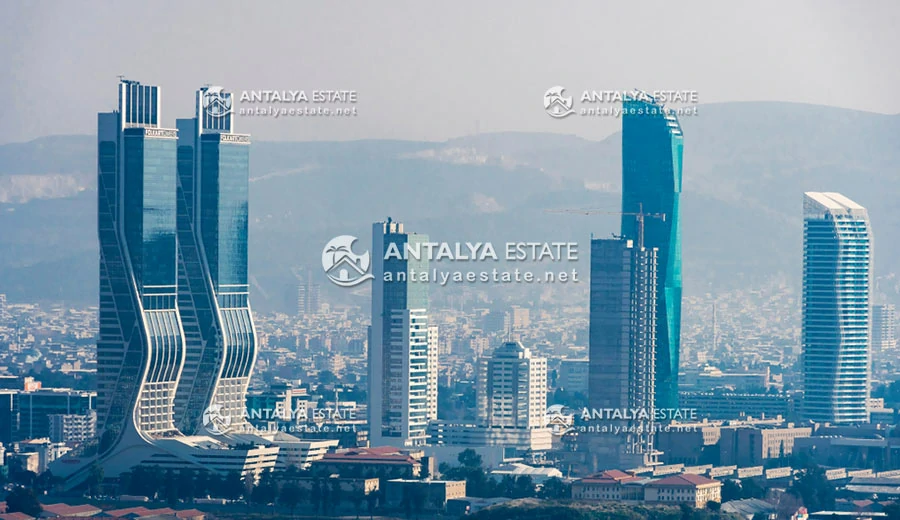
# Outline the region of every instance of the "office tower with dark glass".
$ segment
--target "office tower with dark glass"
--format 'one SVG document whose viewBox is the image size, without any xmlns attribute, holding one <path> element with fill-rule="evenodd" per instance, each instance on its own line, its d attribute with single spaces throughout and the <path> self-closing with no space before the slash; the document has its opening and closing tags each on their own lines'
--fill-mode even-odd
<svg viewBox="0 0 900 520">
<path fill-rule="evenodd" d="M 174 403 L 176 386 L 184 361 L 184 340 L 176 299 L 177 272 L 176 249 L 176 215 L 177 139 L 176 130 L 160 128 L 160 92 L 158 87 L 124 80 L 119 83 L 118 111 L 98 114 L 98 230 L 100 249 L 99 339 L 97 343 L 98 415 L 101 434 L 100 453 L 106 452 L 128 435 L 151 439 L 175 434 Z"/>
<path fill-rule="evenodd" d="M 428 271 L 427 249 L 415 245 L 428 242 L 428 236 L 405 232 L 402 223 L 389 220 L 373 224 L 373 259 L 372 322 L 368 355 L 369 406 L 368 411 L 370 445 L 419 446 L 426 444 L 430 404 L 428 338 L 428 283 L 412 279 L 412 275 Z M 407 254 L 407 245 L 422 251 L 418 258 Z M 393 254 L 385 258 L 389 249 L 398 252 L 404 259 Z"/>
<path fill-rule="evenodd" d="M 249 478 L 274 467 L 279 445 L 256 434 L 208 430 L 193 436 L 204 411 L 235 429 L 243 426 L 245 391 L 255 357 L 255 337 L 247 299 L 247 231 L 248 137 L 232 133 L 230 118 L 222 113 L 228 103 L 221 89 L 215 89 L 215 109 L 206 110 L 211 101 L 198 93 L 198 118 L 177 122 L 182 131 L 160 128 L 160 96 L 158 87 L 120 81 L 118 111 L 98 114 L 98 227 L 100 247 L 100 285 L 97 404 L 99 447 L 87 445 L 54 462 L 51 468 L 69 490 L 85 482 L 95 464 L 101 465 L 107 477 L 115 478 L 141 464 L 176 471 L 202 467 L 221 475 L 236 470 Z"/>
<path fill-rule="evenodd" d="M 591 449 L 599 465 L 631 467 L 651 463 L 654 457 L 652 427 L 654 415 L 655 369 L 657 310 L 658 253 L 656 249 L 639 248 L 634 241 L 623 239 L 591 239 L 591 254 L 589 333 L 589 404 L 592 409 L 642 410 L 643 414 L 618 423 L 624 433 L 607 436 L 598 435 Z"/>
<path fill-rule="evenodd" d="M 249 303 L 248 272 L 248 243 L 249 135 L 235 133 L 230 109 L 232 94 L 219 87 L 203 87 L 195 95 L 195 118 L 179 119 L 177 205 L 178 253 L 178 305 L 182 315 L 187 346 L 184 371 L 179 383 L 176 405 L 176 417 L 182 432 L 189 434 L 199 431 L 204 410 L 208 409 L 227 419 L 232 426 L 244 424 L 245 396 L 256 357 L 256 335 Z"/>
<path fill-rule="evenodd" d="M 622 140 L 623 169 L 622 186 L 623 190 L 622 209 L 624 213 L 646 212 L 665 214 L 665 219 L 649 219 L 644 224 L 644 246 L 658 249 L 658 288 L 656 300 L 656 408 L 676 408 L 678 404 L 678 377 L 680 350 L 682 293 L 682 272 L 680 218 L 680 195 L 682 187 L 683 134 L 676 115 L 651 96 L 638 92 L 624 101 Z M 632 215 L 622 215 L 621 233 L 625 238 L 636 239 L 637 223 Z"/>
<path fill-rule="evenodd" d="M 804 199 L 804 227 L 802 348 L 804 392 L 803 411 L 806 418 L 819 422 L 842 424 L 867 422 L 869 418 L 867 407 L 869 372 L 870 299 L 872 238 L 868 215 L 865 208 L 839 193 L 806 192 Z"/>
</svg>

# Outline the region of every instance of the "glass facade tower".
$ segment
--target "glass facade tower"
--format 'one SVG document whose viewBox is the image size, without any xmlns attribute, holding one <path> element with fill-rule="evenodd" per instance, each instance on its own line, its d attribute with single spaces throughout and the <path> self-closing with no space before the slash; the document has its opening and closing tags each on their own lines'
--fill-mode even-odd
<svg viewBox="0 0 900 520">
<path fill-rule="evenodd" d="M 176 261 L 175 190 L 177 171 L 177 131 L 159 127 L 159 88 L 123 79 L 119 85 L 118 111 L 98 115 L 98 233 L 100 245 L 100 285 L 98 355 L 98 415 L 101 434 L 100 452 L 108 451 L 128 430 L 146 438 L 164 437 L 177 433 L 174 423 L 174 401 L 176 385 L 184 363 L 184 344 L 180 318 L 176 304 Z"/>
<path fill-rule="evenodd" d="M 407 250 L 407 245 L 429 242 L 427 235 L 404 233 L 403 224 L 389 220 L 373 224 L 373 275 L 371 343 L 368 352 L 369 407 L 368 412 L 370 437 L 372 446 L 389 445 L 400 447 L 424 445 L 427 439 L 427 427 L 429 416 L 430 400 L 437 398 L 429 392 L 428 283 L 414 280 L 414 276 L 427 272 L 429 262 L 425 255 L 425 248 L 421 248 L 422 254 L 418 259 L 408 255 L 404 258 L 385 257 L 392 244 L 402 256 Z"/>
<path fill-rule="evenodd" d="M 804 389 L 803 411 L 806 419 L 841 424 L 868 422 L 869 418 L 867 407 L 869 380 L 870 299 L 872 239 L 867 209 L 838 193 L 807 192 L 804 198 L 804 238 L 802 334 Z"/>
<path fill-rule="evenodd" d="M 621 434 L 610 435 L 608 439 L 597 439 L 591 451 L 600 455 L 605 449 L 607 463 L 627 466 L 649 464 L 653 459 L 653 432 L 655 379 L 657 275 L 658 270 L 656 249 L 638 249 L 632 240 L 618 239 L 591 239 L 591 252 L 589 338 L 589 404 L 592 409 L 643 410 L 648 415 L 620 421 Z"/>
<path fill-rule="evenodd" d="M 680 216 L 679 206 L 682 181 L 683 135 L 676 115 L 648 94 L 638 92 L 624 101 L 622 141 L 623 172 L 622 183 L 623 192 L 622 213 L 648 212 L 665 214 L 665 219 L 645 219 L 644 224 L 644 247 L 658 250 L 658 290 L 656 300 L 656 368 L 655 399 L 657 408 L 676 408 L 678 404 L 678 379 L 681 327 L 682 283 Z M 637 240 L 637 221 L 633 215 L 622 215 L 621 234 L 628 239 Z"/>
<path fill-rule="evenodd" d="M 232 96 L 218 87 L 205 87 L 197 92 L 195 118 L 179 119 L 177 209 L 179 290 L 178 301 L 183 317 L 187 344 L 184 374 L 180 380 L 176 403 L 176 420 L 184 433 L 194 433 L 201 428 L 204 411 L 224 416 L 233 427 L 243 424 L 246 392 L 256 355 L 256 335 L 249 304 L 248 269 L 248 245 L 249 136 L 233 133 L 231 112 L 208 102 L 210 91 L 218 103 Z"/>
</svg>

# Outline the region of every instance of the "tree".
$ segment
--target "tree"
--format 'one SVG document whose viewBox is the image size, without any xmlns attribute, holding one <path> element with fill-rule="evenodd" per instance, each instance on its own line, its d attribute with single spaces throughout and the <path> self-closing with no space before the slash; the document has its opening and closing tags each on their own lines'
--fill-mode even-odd
<svg viewBox="0 0 900 520">
<path fill-rule="evenodd" d="M 720 511 L 721 507 L 721 503 L 714 501 L 708 501 L 706 504 L 706 509 L 713 512 L 717 512 Z"/>
<path fill-rule="evenodd" d="M 279 493 L 278 502 L 283 506 L 288 508 L 292 517 L 293 517 L 295 509 L 301 500 L 301 491 L 299 486 L 291 481 L 283 485 Z"/>
<path fill-rule="evenodd" d="M 164 487 L 166 503 L 171 507 L 177 506 L 178 502 L 179 491 L 178 488 L 178 481 L 174 471 L 172 469 L 168 469 L 166 473 Z"/>
<path fill-rule="evenodd" d="M 365 492 L 361 489 L 354 489 L 349 495 L 348 500 L 352 503 L 357 519 L 359 519 L 362 505 L 366 498 Z"/>
<path fill-rule="evenodd" d="M 341 488 L 339 479 L 334 479 L 331 483 L 329 497 L 332 508 L 333 513 L 340 505 L 343 499 L 343 491 Z"/>
<path fill-rule="evenodd" d="M 88 487 L 88 495 L 95 496 L 100 494 L 100 487 L 104 479 L 104 472 L 103 467 L 95 462 L 91 467 L 86 483 Z"/>
<path fill-rule="evenodd" d="M 724 481 L 721 491 L 721 498 L 723 503 L 728 501 L 741 499 L 743 491 L 741 485 L 733 480 L 728 479 Z"/>
<path fill-rule="evenodd" d="M 887 520 L 900 520 L 900 503 L 895 502 L 887 505 L 883 508 L 883 512 L 887 515 Z"/>
<path fill-rule="evenodd" d="M 8 513 L 20 512 L 33 517 L 37 517 L 42 513 L 42 508 L 37 497 L 32 489 L 23 487 L 15 487 L 6 497 L 6 509 Z"/>
<path fill-rule="evenodd" d="M 226 476 L 221 487 L 221 495 L 225 498 L 231 500 L 239 500 L 244 491 L 244 485 L 240 474 L 236 471 L 231 471 Z"/>
<path fill-rule="evenodd" d="M 379 503 L 380 495 L 381 491 L 373 491 L 366 495 L 367 511 L 372 519 L 373 515 L 374 517 L 374 512 Z"/>
<path fill-rule="evenodd" d="M 527 498 L 534 497 L 535 493 L 534 484 L 532 478 L 527 475 L 520 475 L 515 481 L 512 497 L 515 498 Z"/>
<path fill-rule="evenodd" d="M 278 495 L 278 490 L 273 471 L 269 470 L 262 475 L 257 485 L 253 487 L 250 497 L 251 502 L 258 505 L 267 505 L 274 502 Z"/>
<path fill-rule="evenodd" d="M 794 481 L 788 490 L 788 493 L 801 499 L 803 503 L 809 510 L 813 511 L 830 510 L 834 508 L 835 498 L 835 489 L 833 484 L 827 479 L 824 469 L 818 466 L 805 469 L 798 479 Z"/>
<path fill-rule="evenodd" d="M 481 468 L 483 464 L 482 458 L 475 450 L 468 448 L 459 453 L 458 457 L 458 461 L 464 468 Z"/>
<path fill-rule="evenodd" d="M 746 478 L 740 481 L 741 495 L 742 498 L 762 498 L 765 496 L 766 490 L 759 485 L 753 478 Z"/>
<path fill-rule="evenodd" d="M 189 501 L 193 499 L 197 490 L 200 478 L 190 469 L 180 470 L 177 477 L 177 491 L 178 497 L 184 500 Z"/>
<path fill-rule="evenodd" d="M 544 482 L 538 494 L 539 498 L 552 500 L 559 499 L 566 499 L 571 497 L 571 487 L 558 477 L 552 477 Z"/>
</svg>

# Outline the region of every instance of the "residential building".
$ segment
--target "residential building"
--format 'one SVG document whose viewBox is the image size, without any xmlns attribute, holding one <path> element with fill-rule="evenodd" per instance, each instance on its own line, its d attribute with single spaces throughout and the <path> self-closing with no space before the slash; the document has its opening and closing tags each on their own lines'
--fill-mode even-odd
<svg viewBox="0 0 900 520">
<path fill-rule="evenodd" d="M 388 445 L 402 447 L 425 445 L 429 410 L 428 371 L 428 283 L 419 281 L 415 275 L 428 270 L 428 255 L 407 255 L 407 246 L 420 249 L 422 243 L 428 243 L 428 236 L 405 232 L 402 223 L 390 220 L 373 224 L 373 266 L 371 339 L 368 351 L 368 403 L 369 434 L 373 446 Z M 400 255 L 386 255 L 391 250 L 397 251 Z"/>
<path fill-rule="evenodd" d="M 872 240 L 868 214 L 865 208 L 839 193 L 807 192 L 804 197 L 804 226 L 802 356 L 804 398 L 803 415 L 813 421 L 840 424 L 869 422 L 869 413 L 866 405 L 869 392 L 870 287 L 872 280 Z"/>
</svg>

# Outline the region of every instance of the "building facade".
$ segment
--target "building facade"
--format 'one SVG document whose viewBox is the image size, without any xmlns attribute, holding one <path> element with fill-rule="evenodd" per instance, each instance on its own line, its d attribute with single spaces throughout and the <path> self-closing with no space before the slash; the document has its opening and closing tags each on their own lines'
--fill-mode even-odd
<svg viewBox="0 0 900 520">
<path fill-rule="evenodd" d="M 535 356 L 518 342 L 509 341 L 496 348 L 490 357 L 479 358 L 478 364 L 476 389 L 477 419 L 480 424 L 487 428 L 518 429 L 531 429 L 544 427 L 547 405 L 547 363 L 546 358 Z"/>
<path fill-rule="evenodd" d="M 873 353 L 878 352 L 884 354 L 894 352 L 897 346 L 896 333 L 897 325 L 896 310 L 894 304 L 882 304 L 872 306 L 872 332 L 871 349 Z"/>
<path fill-rule="evenodd" d="M 622 136 L 623 177 L 622 213 L 645 212 L 663 214 L 665 219 L 647 219 L 644 223 L 644 247 L 658 249 L 658 289 L 656 297 L 656 314 L 655 399 L 657 408 L 678 408 L 678 376 L 680 353 L 682 291 L 682 272 L 680 214 L 680 196 L 682 185 L 683 134 L 675 113 L 646 93 L 637 93 L 624 101 Z M 633 215 L 622 214 L 621 233 L 625 238 L 636 239 L 638 222 Z"/>
<path fill-rule="evenodd" d="M 178 232 L 178 302 L 187 342 L 184 370 L 178 386 L 176 413 L 177 424 L 182 432 L 190 434 L 200 430 L 204 411 L 213 412 L 237 426 L 244 422 L 245 396 L 256 357 L 257 341 L 249 300 L 248 271 L 248 208 L 250 139 L 248 135 L 234 133 L 232 114 L 218 106 L 231 106 L 231 94 L 218 87 L 203 87 L 196 93 L 195 118 L 178 120 L 177 228 Z"/>
<path fill-rule="evenodd" d="M 647 464 L 653 451 L 653 424 L 654 412 L 656 335 L 657 329 L 657 250 L 637 247 L 634 241 L 622 239 L 591 239 L 591 268 L 589 334 L 589 388 L 588 401 L 592 409 L 641 410 L 646 414 L 621 421 L 620 427 L 626 428 L 626 435 L 612 434 L 614 446 L 609 446 L 610 455 L 621 455 L 616 463 L 629 467 Z"/>
<path fill-rule="evenodd" d="M 118 110 L 98 115 L 98 231 L 100 246 L 99 338 L 97 343 L 98 419 L 102 433 L 100 451 L 107 452 L 128 430 L 150 438 L 170 435 L 175 432 L 174 405 L 176 385 L 184 363 L 184 336 L 176 303 L 177 270 L 176 263 L 176 221 L 177 131 L 160 126 L 160 88 L 122 79 L 118 91 Z"/>
<path fill-rule="evenodd" d="M 425 445 L 427 438 L 427 426 L 429 415 L 429 399 L 428 284 L 416 280 L 413 276 L 428 270 L 428 259 L 424 254 L 417 258 L 406 254 L 407 247 L 428 242 L 427 235 L 405 233 L 402 223 L 390 220 L 373 224 L 373 269 L 371 338 L 368 354 L 369 407 L 368 405 L 370 439 L 373 446 L 386 445 L 403 447 Z M 400 253 L 401 259 L 395 255 L 385 258 L 387 252 L 392 249 Z"/>
<path fill-rule="evenodd" d="M 869 422 L 869 414 L 867 409 L 870 369 L 869 361 L 870 301 L 872 238 L 867 210 L 839 193 L 807 192 L 804 198 L 804 236 L 802 342 L 804 398 L 803 413 L 810 420 L 840 424 Z"/>
</svg>

